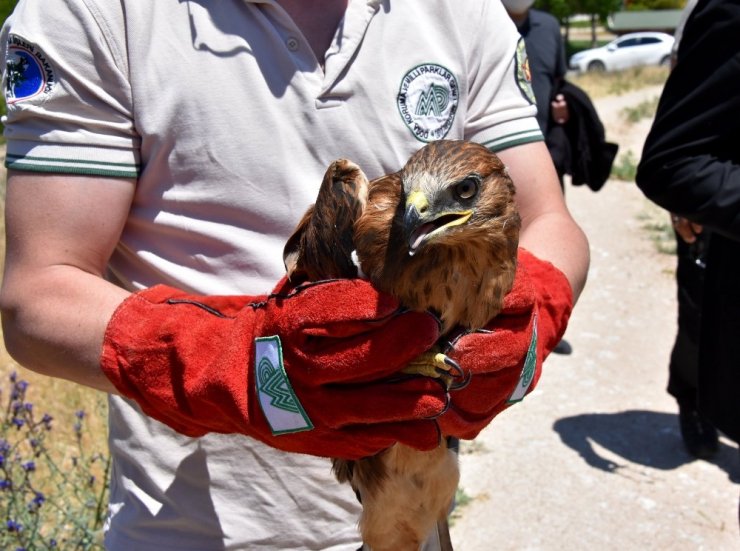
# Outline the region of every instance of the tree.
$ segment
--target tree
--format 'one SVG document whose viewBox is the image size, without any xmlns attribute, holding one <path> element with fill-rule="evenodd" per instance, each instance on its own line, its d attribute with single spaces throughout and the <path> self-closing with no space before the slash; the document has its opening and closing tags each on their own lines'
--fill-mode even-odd
<svg viewBox="0 0 740 551">
<path fill-rule="evenodd" d="M 17 3 L 17 0 L 0 0 L 0 22 L 4 22 L 14 9 Z"/>
<path fill-rule="evenodd" d="M 612 13 L 621 9 L 622 5 L 622 0 L 537 0 L 535 6 L 549 12 L 559 19 L 565 30 L 565 40 L 567 45 L 569 38 L 569 17 L 578 14 L 585 14 L 591 16 L 591 38 L 592 46 L 597 46 L 596 28 L 599 21 L 604 22 L 607 16 Z M 683 1 L 681 0 L 651 0 L 654 1 Z M 652 1 L 650 0 L 639 0 L 642 1 Z"/>
<path fill-rule="evenodd" d="M 622 4 L 622 0 L 580 0 L 579 2 L 582 12 L 591 15 L 591 37 L 592 47 L 597 47 L 597 42 L 596 31 L 597 21 L 604 22 L 609 14 L 620 10 Z"/>
</svg>

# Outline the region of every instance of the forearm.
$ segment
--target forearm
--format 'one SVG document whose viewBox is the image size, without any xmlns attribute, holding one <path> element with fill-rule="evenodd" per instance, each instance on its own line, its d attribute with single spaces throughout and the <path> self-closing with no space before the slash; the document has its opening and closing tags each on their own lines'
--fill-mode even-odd
<svg viewBox="0 0 740 551">
<path fill-rule="evenodd" d="M 502 151 L 498 154 L 506 165 L 516 186 L 516 196 L 522 219 L 522 230 L 520 236 L 520 246 L 528 250 L 540 258 L 551 262 L 565 274 L 572 288 L 575 301 L 585 285 L 589 263 L 589 246 L 585 235 L 569 213 L 549 154 L 543 142 L 523 145 Z"/>
<path fill-rule="evenodd" d="M 105 329 L 112 314 L 128 293 L 97 276 L 71 266 L 57 265 L 28 271 L 18 267 L 6 271 L 0 296 L 3 333 L 7 350 L 18 363 L 27 368 L 40 373 L 69 380 L 107 392 L 117 392 L 100 368 L 100 357 Z"/>
<path fill-rule="evenodd" d="M 549 261 L 564 273 L 570 284 L 573 292 L 574 300 L 577 300 L 585 285 L 590 259 L 588 242 L 584 233 L 567 213 L 552 212 L 543 214 L 532 220 L 520 237 L 520 246 L 528 250 L 538 257 Z"/>
<path fill-rule="evenodd" d="M 104 332 L 111 315 L 127 293 L 104 280 L 103 274 L 126 221 L 135 187 L 134 180 L 19 172 L 10 170 L 8 176 L 5 211 L 6 247 L 5 268 L 0 296 L 4 337 L 8 351 L 23 366 L 47 375 L 63 378 L 106 391 L 113 390 L 99 367 Z"/>
</svg>

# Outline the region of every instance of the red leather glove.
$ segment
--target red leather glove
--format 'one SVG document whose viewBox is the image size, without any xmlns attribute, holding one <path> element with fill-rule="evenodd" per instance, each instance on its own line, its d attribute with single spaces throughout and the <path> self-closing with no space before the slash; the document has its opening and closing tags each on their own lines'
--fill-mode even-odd
<svg viewBox="0 0 740 551">
<path fill-rule="evenodd" d="M 542 362 L 558 343 L 564 334 L 573 304 L 573 294 L 569 283 L 564 274 L 550 263 L 539 259 L 520 247 L 516 275 L 513 288 L 505 298 L 503 311 L 490 322 L 485 331 L 466 334 L 454 341 L 447 355 L 458 363 L 464 372 L 470 376 L 470 383 L 460 390 L 452 391 L 450 409 L 437 420 L 444 434 L 471 440 L 501 411 L 521 399 L 534 388 L 540 377 Z"/>
<path fill-rule="evenodd" d="M 262 297 L 226 296 L 196 297 L 166 286 L 158 286 L 129 296 L 112 316 L 106 332 L 101 362 L 103 370 L 121 394 L 136 401 L 146 414 L 189 436 L 200 436 L 208 432 L 246 434 L 281 450 L 350 459 L 370 456 L 398 441 L 420 449 L 431 449 L 439 443 L 439 431 L 432 418 L 443 411 L 447 399 L 439 382 L 421 377 L 387 379 L 410 360 L 433 345 L 439 334 L 438 322 L 428 313 L 400 312 L 397 300 L 375 291 L 369 283 L 359 280 L 339 280 L 304 286 Z"/>
</svg>

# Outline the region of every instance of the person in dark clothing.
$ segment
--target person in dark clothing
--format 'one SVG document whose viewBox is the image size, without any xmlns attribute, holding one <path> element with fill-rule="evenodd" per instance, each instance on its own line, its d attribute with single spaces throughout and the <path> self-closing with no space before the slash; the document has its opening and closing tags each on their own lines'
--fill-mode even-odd
<svg viewBox="0 0 740 551">
<path fill-rule="evenodd" d="M 692 255 L 707 265 L 696 284 L 701 290 L 701 301 L 695 305 L 699 312 L 698 369 L 695 402 L 696 412 L 734 441 L 740 441 L 740 262 L 740 107 L 740 54 L 736 39 L 740 29 L 740 3 L 724 0 L 700 0 L 687 22 L 679 48 L 677 62 L 665 86 L 652 128 L 646 141 L 636 180 L 637 184 L 647 197 L 672 213 L 712 233 L 705 253 Z M 680 384 L 671 382 L 671 389 L 679 400 Z M 675 356 L 685 355 L 683 361 L 690 361 L 690 353 L 678 351 Z"/>
<path fill-rule="evenodd" d="M 562 131 L 562 127 L 569 119 L 568 106 L 563 95 L 554 93 L 559 83 L 565 76 L 567 68 L 565 56 L 565 49 L 558 20 L 551 14 L 531 8 L 534 0 L 502 0 L 509 15 L 514 22 L 525 43 L 531 73 L 532 85 L 538 110 L 537 120 L 549 146 L 548 136 Z M 552 156 L 563 187 L 564 167 L 557 162 L 557 156 Z"/>
<path fill-rule="evenodd" d="M 687 451 L 695 457 L 706 459 L 715 455 L 719 448 L 719 438 L 717 430 L 707 418 L 699 412 L 697 405 L 697 396 L 699 361 L 699 347 L 706 264 L 706 254 L 711 232 L 678 215 L 671 215 L 676 237 L 677 268 L 676 272 L 678 315 L 677 323 L 678 327 L 669 362 L 669 377 L 667 390 L 676 400 L 679 410 L 679 422 L 682 438 Z"/>
<path fill-rule="evenodd" d="M 670 214 L 675 236 L 677 264 L 676 274 L 678 314 L 677 319 L 677 331 L 669 362 L 668 393 L 676 399 L 679 411 L 679 424 L 682 438 L 687 451 L 696 458 L 707 459 L 715 455 L 719 448 L 719 437 L 716 428 L 697 410 L 697 395 L 701 317 L 706 257 L 711 231 L 675 213 Z M 696 5 L 697 0 L 688 0 L 674 34 L 675 41 L 671 53 L 671 68 L 675 67 L 679 47 L 685 26 L 689 16 Z"/>
</svg>

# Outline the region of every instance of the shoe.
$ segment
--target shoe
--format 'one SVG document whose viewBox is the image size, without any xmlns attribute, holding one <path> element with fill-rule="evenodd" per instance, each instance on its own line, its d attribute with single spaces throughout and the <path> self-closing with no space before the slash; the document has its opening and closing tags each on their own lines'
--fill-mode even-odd
<svg viewBox="0 0 740 551">
<path fill-rule="evenodd" d="M 708 421 L 694 408 L 679 406 L 679 420 L 681 433 L 686 450 L 693 456 L 700 459 L 708 459 L 715 455 L 719 449 L 719 437 L 716 428 Z"/>
<path fill-rule="evenodd" d="M 573 351 L 572 347 L 565 339 L 561 339 L 561 341 L 557 344 L 553 350 L 553 353 L 564 355 L 570 355 Z"/>
</svg>

